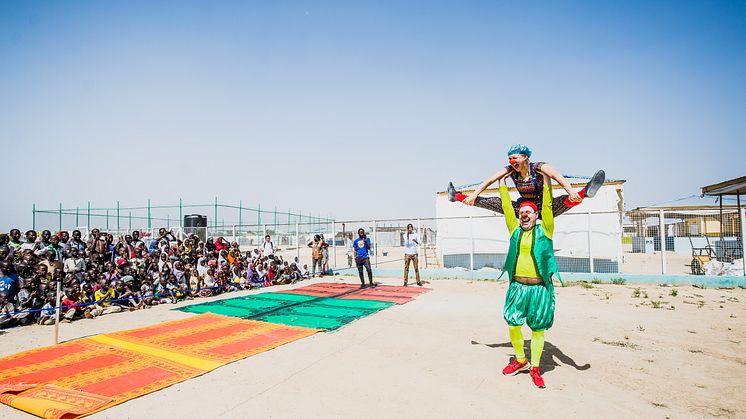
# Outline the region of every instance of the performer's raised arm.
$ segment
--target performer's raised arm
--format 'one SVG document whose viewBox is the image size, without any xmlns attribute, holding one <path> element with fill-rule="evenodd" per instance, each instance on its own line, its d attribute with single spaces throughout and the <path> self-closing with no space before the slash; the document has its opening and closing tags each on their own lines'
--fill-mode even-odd
<svg viewBox="0 0 746 419">
<path fill-rule="evenodd" d="M 502 208 L 505 216 L 506 224 L 508 228 L 510 235 L 519 226 L 519 222 L 515 214 L 510 198 L 505 180 L 505 176 L 499 179 L 499 190 Z M 550 212 L 551 210 L 551 204 L 550 206 Z"/>
<path fill-rule="evenodd" d="M 562 186 L 568 194 L 568 198 L 570 202 L 577 203 L 581 202 L 582 198 L 572 187 L 569 181 L 553 167 L 546 163 L 544 163 L 541 168 L 541 173 L 547 175 L 558 182 L 558 184 Z"/>
<path fill-rule="evenodd" d="M 505 178 L 505 177 L 509 172 L 507 168 L 503 167 L 496 173 L 491 177 L 487 179 L 471 194 L 462 201 L 465 204 L 470 205 L 474 205 L 476 197 L 495 182 Z"/>
<path fill-rule="evenodd" d="M 546 236 L 551 240 L 553 236 L 554 226 L 554 218 L 552 206 L 553 202 L 552 192 L 552 185 L 550 176 L 546 173 L 542 172 L 543 174 L 544 182 L 542 196 L 542 226 Z"/>
</svg>

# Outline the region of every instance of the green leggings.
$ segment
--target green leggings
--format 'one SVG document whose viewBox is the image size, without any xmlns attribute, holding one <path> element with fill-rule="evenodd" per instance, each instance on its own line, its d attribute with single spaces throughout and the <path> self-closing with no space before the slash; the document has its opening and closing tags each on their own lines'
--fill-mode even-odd
<svg viewBox="0 0 746 419">
<path fill-rule="evenodd" d="M 526 358 L 524 348 L 524 340 L 521 326 L 509 326 L 509 331 L 510 339 L 516 355 L 516 359 L 520 362 L 524 362 Z M 540 360 L 544 345 L 544 330 L 539 331 L 532 331 L 531 348 L 531 365 L 534 367 L 539 366 Z"/>
</svg>

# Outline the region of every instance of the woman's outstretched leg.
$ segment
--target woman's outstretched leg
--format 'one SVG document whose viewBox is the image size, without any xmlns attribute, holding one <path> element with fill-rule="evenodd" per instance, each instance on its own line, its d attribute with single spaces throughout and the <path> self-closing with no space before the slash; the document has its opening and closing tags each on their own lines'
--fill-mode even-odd
<svg viewBox="0 0 746 419">
<path fill-rule="evenodd" d="M 485 198 L 477 196 L 474 201 L 474 206 L 503 214 L 501 199 L 498 196 Z M 455 188 L 450 181 L 447 189 L 448 195 L 449 202 L 462 202 L 468 195 L 463 194 L 455 190 Z M 515 209 L 516 207 L 516 203 L 512 202 Z"/>
<path fill-rule="evenodd" d="M 553 206 L 553 212 L 555 216 L 565 212 L 570 209 L 580 204 L 586 198 L 593 198 L 605 181 L 605 172 L 602 170 L 598 170 L 582 190 L 578 192 L 582 200 L 576 202 L 572 202 L 567 195 L 563 195 L 564 200 L 563 205 Z M 557 210 L 561 210 L 558 214 Z"/>
</svg>

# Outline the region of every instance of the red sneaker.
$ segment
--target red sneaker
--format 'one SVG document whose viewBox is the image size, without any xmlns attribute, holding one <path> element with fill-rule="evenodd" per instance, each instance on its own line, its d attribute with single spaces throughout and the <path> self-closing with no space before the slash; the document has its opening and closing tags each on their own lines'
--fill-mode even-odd
<svg viewBox="0 0 746 419">
<path fill-rule="evenodd" d="M 528 370 L 530 367 L 528 362 L 528 358 L 523 360 L 525 361 L 521 362 L 514 358 L 502 371 L 503 375 L 514 375 L 522 371 Z"/>
<path fill-rule="evenodd" d="M 545 388 L 545 384 L 543 379 L 540 374 L 538 365 L 534 367 L 531 367 L 529 372 L 534 384 L 539 388 Z"/>
</svg>

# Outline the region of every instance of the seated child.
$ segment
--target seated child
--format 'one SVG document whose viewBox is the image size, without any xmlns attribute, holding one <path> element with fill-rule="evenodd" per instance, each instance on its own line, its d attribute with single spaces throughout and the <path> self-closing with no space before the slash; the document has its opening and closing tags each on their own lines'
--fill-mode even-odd
<svg viewBox="0 0 746 419">
<path fill-rule="evenodd" d="M 0 292 L 0 329 L 11 327 L 15 323 L 15 319 L 13 318 L 13 314 L 15 310 L 13 304 L 8 301 L 8 294 L 4 292 Z"/>
<path fill-rule="evenodd" d="M 38 324 L 43 325 L 55 325 L 55 306 L 56 300 L 55 293 L 51 292 L 47 292 L 45 295 L 45 301 L 40 313 L 38 321 Z"/>
</svg>

